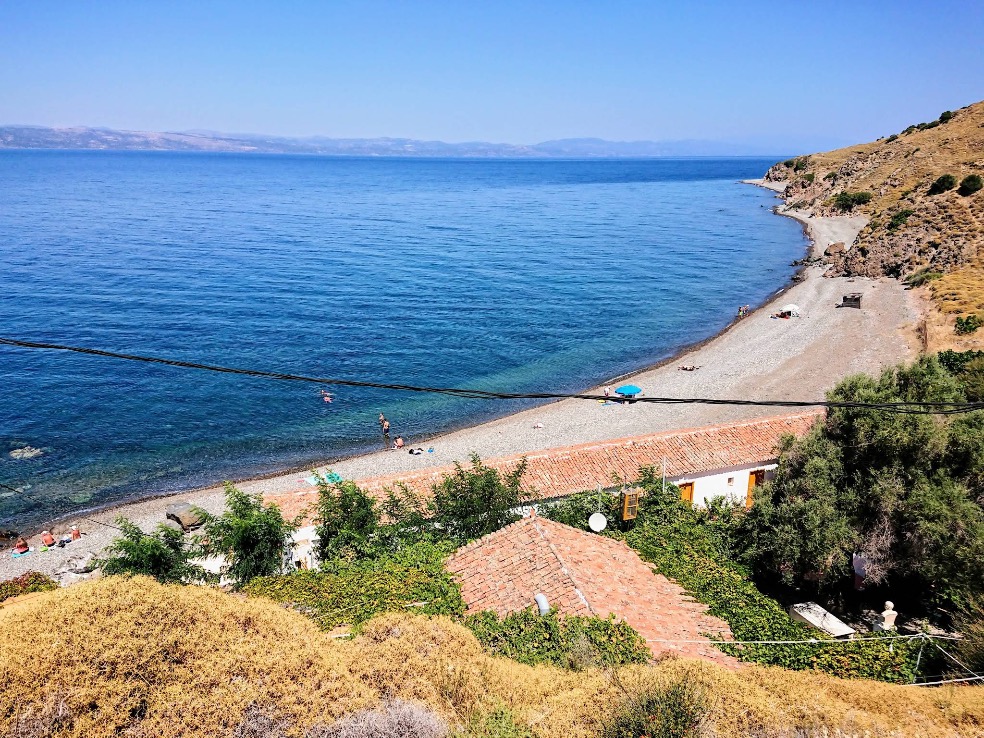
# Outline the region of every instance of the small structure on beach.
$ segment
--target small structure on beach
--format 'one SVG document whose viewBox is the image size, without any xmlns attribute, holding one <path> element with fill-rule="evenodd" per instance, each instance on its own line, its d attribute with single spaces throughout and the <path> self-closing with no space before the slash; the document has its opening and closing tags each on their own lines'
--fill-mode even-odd
<svg viewBox="0 0 984 738">
<path fill-rule="evenodd" d="M 654 654 L 667 651 L 690 657 L 702 658 L 724 665 L 735 665 L 735 660 L 718 650 L 705 633 L 731 639 L 729 625 L 707 613 L 707 606 L 696 602 L 678 585 L 656 573 L 625 543 L 538 517 L 534 514 L 462 547 L 448 559 L 447 567 L 458 582 L 469 613 L 491 610 L 502 615 L 545 604 L 562 614 L 607 617 L 611 615 L 626 622 L 641 634 Z"/>
<path fill-rule="evenodd" d="M 848 293 L 850 294 L 843 295 L 840 307 L 850 307 L 860 309 L 861 305 L 862 293 Z"/>
</svg>

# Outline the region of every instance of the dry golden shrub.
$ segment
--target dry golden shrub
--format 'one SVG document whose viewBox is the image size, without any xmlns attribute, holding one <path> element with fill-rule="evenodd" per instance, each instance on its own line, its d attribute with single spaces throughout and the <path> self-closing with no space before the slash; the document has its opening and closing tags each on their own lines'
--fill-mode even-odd
<svg viewBox="0 0 984 738">
<path fill-rule="evenodd" d="M 118 735 L 139 725 L 145 734 L 164 736 L 228 736 L 250 704 L 271 705 L 293 722 L 327 721 L 375 701 L 375 695 L 342 667 L 329 642 L 313 623 L 266 601 L 247 601 L 200 587 L 163 586 L 147 578 L 111 578 L 46 594 L 18 607 L 0 610 L 0 731 L 29 711 L 39 712 L 51 694 L 62 694 L 72 717 L 70 727 L 55 734 L 90 737 Z"/>
<path fill-rule="evenodd" d="M 233 736 L 244 717 L 256 713 L 287 736 L 303 736 L 308 729 L 391 697 L 420 702 L 455 724 L 503 705 L 540 736 L 594 736 L 627 695 L 683 680 L 697 687 L 708 699 L 710 733 L 717 738 L 843 735 L 942 738 L 984 736 L 984 687 L 926 689 L 838 679 L 816 674 L 750 666 L 731 671 L 706 662 L 668 658 L 652 666 L 625 668 L 612 675 L 596 668 L 576 673 L 547 666 L 530 667 L 486 654 L 469 631 L 447 619 L 388 614 L 367 623 L 359 636 L 347 641 L 330 638 L 302 616 L 261 599 L 245 599 L 200 587 L 165 587 L 145 578 L 111 578 L 51 593 L 0 612 L 0 736 L 35 725 L 54 736 Z"/>
</svg>

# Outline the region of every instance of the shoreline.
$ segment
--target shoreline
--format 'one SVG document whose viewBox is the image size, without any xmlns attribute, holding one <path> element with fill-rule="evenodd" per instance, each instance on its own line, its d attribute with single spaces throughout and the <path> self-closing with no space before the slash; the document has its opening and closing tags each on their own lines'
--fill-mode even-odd
<svg viewBox="0 0 984 738">
<path fill-rule="evenodd" d="M 732 322 L 715 335 L 683 347 L 655 364 L 612 378 L 587 392 L 632 379 L 650 396 L 819 400 L 843 376 L 860 371 L 874 371 L 918 354 L 909 330 L 916 317 L 915 301 L 897 281 L 823 277 L 826 266 L 803 265 L 791 279 L 745 317 Z M 774 414 L 775 409 L 697 405 L 603 405 L 583 400 L 559 399 L 482 422 L 408 440 L 408 447 L 433 446 L 436 452 L 415 456 L 389 450 L 353 454 L 331 461 L 233 481 L 243 491 L 276 495 L 314 489 L 303 480 L 313 468 L 321 472 L 328 468 L 352 481 L 466 461 L 472 452 L 486 458 L 533 452 L 543 449 Z M 68 546 L 14 560 L 4 552 L 0 557 L 0 580 L 31 570 L 39 570 L 71 581 L 81 565 L 116 537 L 111 522 L 122 513 L 146 530 L 164 519 L 164 500 L 183 498 L 216 513 L 224 507 L 223 485 L 219 484 L 112 504 L 56 518 L 48 527 L 78 522 L 87 537 Z M 855 217 L 811 218 L 776 206 L 774 212 L 800 221 L 810 242 L 806 255 L 816 255 L 835 239 L 852 243 L 864 222 Z M 860 311 L 834 310 L 835 295 L 849 291 L 864 291 L 867 309 Z M 783 300 L 800 304 L 803 318 L 772 321 L 768 309 Z M 702 367 L 699 371 L 681 372 L 673 366 L 680 362 Z M 830 349 L 842 338 L 844 351 L 832 358 Z M 777 187 L 745 180 L 776 192 Z"/>
</svg>

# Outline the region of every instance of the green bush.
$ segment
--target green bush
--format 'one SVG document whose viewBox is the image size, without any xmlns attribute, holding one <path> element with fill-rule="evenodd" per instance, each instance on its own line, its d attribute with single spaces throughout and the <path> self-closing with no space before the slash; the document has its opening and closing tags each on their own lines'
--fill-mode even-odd
<svg viewBox="0 0 984 738">
<path fill-rule="evenodd" d="M 621 621 L 581 616 L 559 616 L 554 610 L 542 617 L 534 607 L 500 617 L 494 612 L 486 611 L 466 617 L 463 623 L 491 653 L 531 665 L 546 663 L 565 668 L 578 670 L 592 666 L 615 666 L 634 663 L 645 663 L 651 656 L 643 638 L 629 625 Z"/>
<path fill-rule="evenodd" d="M 9 580 L 0 581 L 0 602 L 23 594 L 55 590 L 59 587 L 58 583 L 46 575 L 39 572 L 31 571 Z"/>
<path fill-rule="evenodd" d="M 938 120 L 941 124 L 949 122 L 954 116 L 954 112 L 947 110 L 940 115 Z"/>
<path fill-rule="evenodd" d="M 976 332 L 984 323 L 978 315 L 971 315 L 964 317 L 956 317 L 955 333 L 959 335 L 967 335 Z"/>
<path fill-rule="evenodd" d="M 376 554 L 376 540 L 380 522 L 380 516 L 376 501 L 352 481 L 341 481 L 329 482 L 327 478 L 315 474 L 318 484 L 318 498 L 315 508 L 314 522 L 318 538 L 314 552 L 320 561 L 341 557 L 351 559 L 361 559 L 370 558 Z"/>
<path fill-rule="evenodd" d="M 119 517 L 116 521 L 122 533 L 121 537 L 115 539 L 106 549 L 107 556 L 94 559 L 94 565 L 107 575 L 148 575 L 165 584 L 207 581 L 210 577 L 204 569 L 193 561 L 202 551 L 187 543 L 182 532 L 162 524 L 158 525 L 152 534 L 144 533 L 137 525 L 125 518 Z"/>
<path fill-rule="evenodd" d="M 430 521 L 440 530 L 442 536 L 454 541 L 460 545 L 500 529 L 521 517 L 514 511 L 534 499 L 534 493 L 521 485 L 527 465 L 525 458 L 510 472 L 504 474 L 483 464 L 477 454 L 473 454 L 468 468 L 456 462 L 453 473 L 445 476 L 441 482 L 433 486 L 429 506 Z"/>
<path fill-rule="evenodd" d="M 905 279 L 905 283 L 911 287 L 918 287 L 935 280 L 942 278 L 943 273 L 927 268 L 914 273 Z"/>
<path fill-rule="evenodd" d="M 833 205 L 838 209 L 844 211 L 852 211 L 856 206 L 866 204 L 871 201 L 873 195 L 869 192 L 847 192 L 845 191 L 837 194 L 833 199 Z"/>
<path fill-rule="evenodd" d="M 958 193 L 962 196 L 968 196 L 977 192 L 984 188 L 984 181 L 980 175 L 972 174 L 964 178 L 960 183 Z"/>
<path fill-rule="evenodd" d="M 393 611 L 463 616 L 464 607 L 459 588 L 444 567 L 445 558 L 455 549 L 451 543 L 437 544 L 422 542 L 405 548 L 395 553 L 357 561 L 331 560 L 324 562 L 320 571 L 301 571 L 290 574 L 255 578 L 242 589 L 249 596 L 264 597 L 290 606 L 313 619 L 325 630 L 344 624 L 357 625 L 381 613 Z"/>
<path fill-rule="evenodd" d="M 452 738 L 535 738 L 535 734 L 528 727 L 521 725 L 508 708 L 501 706 L 491 711 L 473 715 L 467 725 L 452 734 Z"/>
<path fill-rule="evenodd" d="M 601 738 L 699 738 L 705 734 L 704 728 L 710 709 L 709 701 L 703 690 L 690 682 L 676 682 L 667 686 L 648 690 L 629 697 L 621 707 L 603 726 Z"/>
<path fill-rule="evenodd" d="M 806 157 L 800 157 L 795 160 L 793 166 L 794 172 L 799 172 L 804 170 L 808 167 L 809 163 L 809 159 Z"/>
<path fill-rule="evenodd" d="M 914 211 L 910 209 L 902 209 L 892 215 L 887 226 L 887 230 L 893 232 L 906 223 L 910 216 L 914 214 Z"/>
<path fill-rule="evenodd" d="M 984 673 L 984 600 L 972 600 L 957 616 L 955 625 L 957 630 L 962 636 L 962 640 L 955 644 L 957 658 L 970 670 L 978 674 Z"/>
<path fill-rule="evenodd" d="M 225 557 L 227 562 L 222 572 L 234 581 L 236 587 L 241 587 L 253 578 L 282 572 L 288 545 L 298 525 L 284 520 L 279 506 L 272 503 L 264 506 L 261 494 L 252 495 L 241 491 L 227 483 L 225 489 L 226 510 L 218 517 L 205 512 L 203 528 L 204 536 L 203 550 L 209 554 Z"/>
<path fill-rule="evenodd" d="M 940 194 L 954 188 L 957 184 L 956 178 L 951 174 L 944 174 L 935 180 L 928 190 L 928 195 L 933 195 Z"/>
<path fill-rule="evenodd" d="M 950 349 L 937 353 L 937 359 L 940 365 L 947 371 L 952 374 L 957 375 L 962 372 L 966 365 L 974 360 L 984 359 L 984 351 L 971 351 L 957 352 Z"/>
<path fill-rule="evenodd" d="M 888 137 L 885 140 L 886 143 L 889 143 L 898 139 L 898 134 L 893 134 Z"/>
<path fill-rule="evenodd" d="M 815 178 L 815 174 L 811 172 L 804 175 L 803 176 L 804 180 L 811 184 L 814 182 Z"/>
<path fill-rule="evenodd" d="M 977 358 L 967 363 L 957 378 L 961 383 L 968 401 L 975 402 L 984 402 L 984 358 Z"/>
</svg>

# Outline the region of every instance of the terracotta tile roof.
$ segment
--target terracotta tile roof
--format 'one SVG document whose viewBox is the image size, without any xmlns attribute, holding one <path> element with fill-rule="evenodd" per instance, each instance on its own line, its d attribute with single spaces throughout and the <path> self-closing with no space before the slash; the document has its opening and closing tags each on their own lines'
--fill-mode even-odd
<svg viewBox="0 0 984 738">
<path fill-rule="evenodd" d="M 767 417 L 732 423 L 589 443 L 484 460 L 484 464 L 504 471 L 511 470 L 525 455 L 528 465 L 522 482 L 544 499 L 559 497 L 598 487 L 612 487 L 612 474 L 631 480 L 637 477 L 640 466 L 660 466 L 665 457 L 668 476 L 676 478 L 684 475 L 746 465 L 773 462 L 777 457 L 777 446 L 782 435 L 804 435 L 822 413 L 816 410 L 788 415 Z M 422 496 L 428 494 L 432 486 L 454 470 L 454 466 L 443 466 L 358 480 L 359 487 L 382 499 L 385 490 L 401 482 Z M 307 494 L 296 492 L 269 497 L 292 515 L 316 499 L 316 493 L 307 488 Z"/>
<path fill-rule="evenodd" d="M 552 607 L 565 614 L 607 616 L 611 614 L 633 626 L 645 638 L 653 654 L 669 651 L 733 666 L 738 662 L 716 649 L 701 633 L 712 633 L 732 637 L 727 623 L 706 613 L 708 608 L 690 598 L 681 587 L 651 570 L 630 547 L 619 541 L 533 516 L 523 519 L 461 548 L 448 559 L 447 567 L 458 581 L 469 612 L 492 610 L 501 615 L 533 606 L 536 593 L 544 594 Z M 701 642 L 672 644 L 662 643 L 663 639 Z"/>
</svg>

